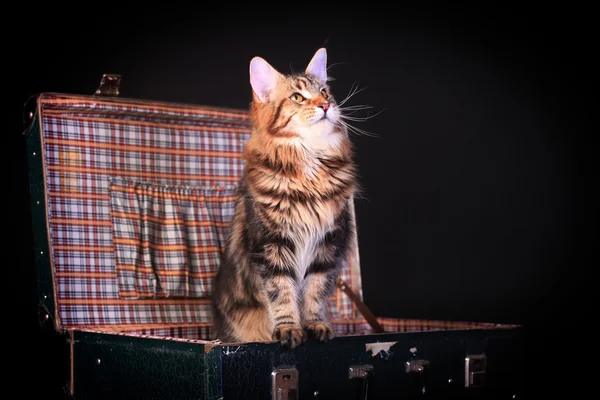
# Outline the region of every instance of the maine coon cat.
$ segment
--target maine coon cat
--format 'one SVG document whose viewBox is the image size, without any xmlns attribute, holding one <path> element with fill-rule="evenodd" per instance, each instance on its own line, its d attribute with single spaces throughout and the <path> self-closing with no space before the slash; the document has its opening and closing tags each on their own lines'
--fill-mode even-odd
<svg viewBox="0 0 600 400">
<path fill-rule="evenodd" d="M 250 107 L 253 131 L 244 151 L 245 167 L 239 186 L 239 195 L 231 225 L 231 232 L 215 282 L 214 311 L 216 335 L 223 342 L 240 342 L 277 340 L 293 349 L 310 336 L 325 342 L 334 336 L 327 314 L 327 299 L 333 293 L 336 278 L 341 267 L 340 260 L 353 242 L 353 217 L 349 210 L 349 201 L 354 194 L 356 185 L 356 173 L 351 145 L 346 127 L 341 118 L 341 110 L 328 86 L 326 49 L 321 48 L 314 55 L 304 73 L 282 74 L 261 57 L 255 57 L 250 61 L 249 75 L 253 98 Z"/>
</svg>

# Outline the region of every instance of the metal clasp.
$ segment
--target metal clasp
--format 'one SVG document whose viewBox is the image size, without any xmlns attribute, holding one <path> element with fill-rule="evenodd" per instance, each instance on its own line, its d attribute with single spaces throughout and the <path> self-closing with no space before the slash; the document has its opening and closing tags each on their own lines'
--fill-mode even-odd
<svg viewBox="0 0 600 400">
<path fill-rule="evenodd" d="M 430 364 L 429 360 L 417 359 L 415 360 L 410 360 L 405 363 L 405 372 L 415 377 L 416 388 L 422 396 L 426 393 L 428 380 L 428 369 Z"/>
<path fill-rule="evenodd" d="M 272 377 L 272 400 L 297 400 L 299 395 L 298 390 L 299 382 L 299 374 L 297 369 L 293 367 L 282 367 L 274 370 L 271 375 Z"/>
<path fill-rule="evenodd" d="M 96 96 L 115 96 L 115 97 L 119 95 L 119 88 L 121 80 L 121 75 L 117 74 L 103 74 L 100 84 L 98 88 L 95 93 Z"/>
<path fill-rule="evenodd" d="M 427 360 L 410 360 L 405 363 L 405 367 L 406 373 L 418 373 L 420 374 L 424 372 L 425 368 L 429 366 L 429 361 Z"/>
<path fill-rule="evenodd" d="M 358 383 L 358 393 L 357 398 L 365 400 L 368 398 L 369 388 L 369 382 L 371 377 L 373 373 L 373 366 L 368 364 L 363 365 L 350 366 L 348 374 L 349 375 L 349 379 L 354 380 Z"/>
<path fill-rule="evenodd" d="M 486 355 L 482 354 L 476 355 L 468 355 L 465 359 L 465 387 L 479 387 L 484 385 L 485 383 L 487 364 L 487 359 Z"/>
<path fill-rule="evenodd" d="M 373 370 L 373 366 L 371 365 L 359 365 L 357 366 L 353 366 L 349 367 L 349 379 L 364 379 L 369 377 Z"/>
</svg>

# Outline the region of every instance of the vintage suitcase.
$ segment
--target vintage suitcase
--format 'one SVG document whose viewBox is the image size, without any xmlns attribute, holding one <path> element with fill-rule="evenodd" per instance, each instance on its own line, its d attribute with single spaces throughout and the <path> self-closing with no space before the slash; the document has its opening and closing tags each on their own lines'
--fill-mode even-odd
<svg viewBox="0 0 600 400">
<path fill-rule="evenodd" d="M 247 110 L 222 109 L 204 106 L 160 103 L 118 97 L 119 76 L 105 75 L 96 94 L 82 95 L 44 93 L 32 98 L 25 110 L 30 189 L 41 320 L 64 338 L 69 364 L 63 387 L 75 399 L 310 399 L 477 398 L 520 398 L 523 392 L 520 326 L 486 323 L 375 318 L 363 304 L 358 249 L 349 254 L 337 290 L 328 303 L 337 338 L 325 343 L 310 341 L 290 351 L 275 343 L 220 343 L 213 338 L 210 308 L 211 279 L 219 266 L 219 255 L 228 232 L 236 186 L 244 164 L 239 156 L 250 131 Z M 160 261 L 165 257 L 186 260 L 177 271 Z M 141 248 L 150 247 L 152 257 L 142 255 Z"/>
</svg>

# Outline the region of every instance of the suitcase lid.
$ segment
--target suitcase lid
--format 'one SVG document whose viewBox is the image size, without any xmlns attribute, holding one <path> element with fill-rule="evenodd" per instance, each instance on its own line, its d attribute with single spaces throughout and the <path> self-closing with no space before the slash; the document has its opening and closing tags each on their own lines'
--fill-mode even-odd
<svg viewBox="0 0 600 400">
<path fill-rule="evenodd" d="M 245 141 L 250 137 L 249 111 L 196 105 L 162 102 L 118 97 L 119 75 L 104 75 L 100 86 L 94 95 L 43 93 L 33 97 L 25 107 L 26 135 L 32 217 L 41 321 L 51 320 L 57 330 L 98 328 L 119 331 L 181 327 L 212 327 L 209 295 L 233 212 L 237 184 L 244 166 L 241 156 Z M 354 302 L 339 289 L 328 301 L 332 319 L 356 318 L 358 312 Z M 347 256 L 341 277 L 362 298 L 358 245 Z"/>
</svg>

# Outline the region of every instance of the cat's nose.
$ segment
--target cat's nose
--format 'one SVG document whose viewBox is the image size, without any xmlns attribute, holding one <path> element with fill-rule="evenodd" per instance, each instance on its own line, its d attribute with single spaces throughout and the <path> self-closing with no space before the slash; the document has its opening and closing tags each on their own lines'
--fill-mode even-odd
<svg viewBox="0 0 600 400">
<path fill-rule="evenodd" d="M 323 102 L 325 103 L 321 103 L 320 106 L 325 112 L 327 111 L 329 107 L 329 103 L 327 102 Z"/>
</svg>

